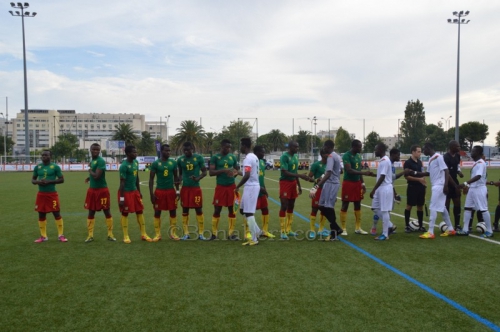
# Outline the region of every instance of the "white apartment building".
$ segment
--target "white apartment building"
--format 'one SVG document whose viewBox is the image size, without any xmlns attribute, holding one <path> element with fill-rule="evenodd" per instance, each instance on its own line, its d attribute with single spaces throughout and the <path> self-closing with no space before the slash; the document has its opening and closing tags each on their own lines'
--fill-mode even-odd
<svg viewBox="0 0 500 332">
<path fill-rule="evenodd" d="M 92 143 L 96 142 L 101 144 L 105 149 L 106 141 L 110 140 L 114 133 L 116 124 L 125 123 L 130 124 L 135 134 L 140 137 L 142 132 L 146 130 L 153 131 L 148 127 L 144 115 L 128 113 L 111 114 L 107 113 L 78 113 L 74 110 L 47 110 L 35 109 L 28 112 L 29 120 L 28 128 L 29 142 L 29 152 L 36 149 L 49 148 L 57 142 L 57 138 L 60 134 L 71 133 L 77 136 L 79 140 L 79 148 L 89 148 Z M 24 109 L 12 120 L 12 127 L 13 139 L 16 143 L 14 150 L 15 154 L 24 154 L 25 148 L 25 132 Z M 156 136 L 152 131 L 152 137 Z"/>
</svg>

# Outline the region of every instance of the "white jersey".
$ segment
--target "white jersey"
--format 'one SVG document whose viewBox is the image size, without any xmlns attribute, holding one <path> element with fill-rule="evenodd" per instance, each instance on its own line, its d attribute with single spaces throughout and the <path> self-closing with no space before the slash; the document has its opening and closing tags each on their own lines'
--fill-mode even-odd
<svg viewBox="0 0 500 332">
<path fill-rule="evenodd" d="M 385 156 L 380 159 L 378 168 L 377 169 L 377 183 L 381 175 L 385 175 L 385 180 L 381 183 L 380 187 L 384 186 L 388 186 L 392 185 L 393 179 L 392 165 L 390 160 L 389 157 Z"/>
<path fill-rule="evenodd" d="M 474 176 L 480 175 L 481 177 L 478 181 L 471 183 L 470 186 L 471 188 L 475 188 L 483 186 L 486 186 L 486 180 L 487 182 L 486 175 L 486 171 L 487 169 L 486 164 L 483 159 L 479 159 L 479 160 L 475 162 L 471 170 L 471 178 L 476 177 Z"/>
<path fill-rule="evenodd" d="M 245 186 L 256 186 L 260 187 L 259 178 L 259 160 L 257 156 L 253 153 L 248 153 L 243 161 L 242 167 L 242 171 L 243 177 L 248 171 L 250 174 L 250 176 L 245 184 Z"/>
<path fill-rule="evenodd" d="M 436 152 L 429 160 L 427 168 L 427 171 L 430 175 L 431 186 L 444 186 L 445 182 L 445 172 L 448 168 L 444 161 L 443 156 Z"/>
</svg>

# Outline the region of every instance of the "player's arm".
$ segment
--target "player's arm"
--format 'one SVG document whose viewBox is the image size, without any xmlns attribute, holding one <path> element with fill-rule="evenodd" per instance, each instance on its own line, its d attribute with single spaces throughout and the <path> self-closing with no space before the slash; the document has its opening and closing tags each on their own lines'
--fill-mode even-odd
<svg viewBox="0 0 500 332">
<path fill-rule="evenodd" d="M 447 195 L 449 191 L 448 188 L 449 178 L 450 180 L 449 170 L 447 167 L 445 170 L 444 168 L 445 178 L 445 182 L 443 188 L 443 192 L 446 196 Z"/>
<path fill-rule="evenodd" d="M 102 176 L 103 172 L 103 171 L 100 167 L 99 169 L 99 164 L 94 173 L 90 167 L 89 170 L 89 175 L 95 180 L 97 180 Z"/>
<path fill-rule="evenodd" d="M 347 161 L 343 160 L 344 164 L 344 170 L 347 174 L 354 175 L 359 175 L 364 176 L 362 175 L 370 176 L 374 176 L 374 173 L 370 171 L 360 171 L 354 170 L 351 166 L 350 162 L 345 162 Z"/>
<path fill-rule="evenodd" d="M 370 197 L 373 199 L 375 193 L 379 186 L 384 182 L 386 174 L 381 174 L 377 182 L 372 190 L 370 194 Z"/>
<path fill-rule="evenodd" d="M 177 192 L 179 192 L 179 186 L 181 181 L 179 176 L 177 167 L 175 167 L 173 171 L 174 179 L 174 185 L 175 187 Z"/>
<path fill-rule="evenodd" d="M 33 185 L 46 185 L 42 183 L 38 180 L 38 176 L 37 175 L 33 175 L 32 178 L 31 182 L 32 182 Z"/>
<path fill-rule="evenodd" d="M 302 194 L 302 190 L 299 178 L 296 179 L 296 180 L 298 188 L 298 194 L 300 195 Z M 304 175 L 306 175 L 305 173 Z"/>
<path fill-rule="evenodd" d="M 179 183 L 183 182 L 182 181 L 183 172 L 182 169 L 180 162 L 178 162 L 177 165 L 178 175 L 179 179 Z"/>
<path fill-rule="evenodd" d="M 245 173 L 242 178 L 238 184 L 235 189 L 235 192 L 237 192 L 241 186 L 243 186 L 248 180 L 250 176 L 251 168 L 252 170 L 251 166 L 244 166 L 245 168 Z"/>
<path fill-rule="evenodd" d="M 500 185 L 500 181 L 490 181 L 486 183 L 489 185 L 495 186 L 499 187 Z"/>
<path fill-rule="evenodd" d="M 45 184 L 59 184 L 64 183 L 64 178 L 60 169 L 61 168 L 57 169 L 56 170 L 56 179 L 54 180 L 44 180 Z"/>
<path fill-rule="evenodd" d="M 150 171 L 149 184 L 149 189 L 151 200 L 151 201 L 154 205 L 156 201 L 156 197 L 154 195 L 153 186 L 154 188 L 154 179 L 156 174 L 156 170 L 153 168 L 152 167 Z"/>
<path fill-rule="evenodd" d="M 137 190 L 138 190 L 141 197 L 142 199 L 142 194 L 140 188 L 139 172 L 137 172 L 136 185 Z"/>
<path fill-rule="evenodd" d="M 198 177 L 194 177 L 193 180 L 198 182 L 205 177 L 206 177 L 207 173 L 207 170 L 205 166 L 204 165 L 201 169 L 201 173 Z"/>
<path fill-rule="evenodd" d="M 233 170 L 231 169 L 225 168 L 218 170 L 216 170 L 216 166 L 214 163 L 210 163 L 208 175 L 212 177 L 213 176 L 217 176 L 223 174 L 227 174 L 225 175 L 233 177 Z"/>
<path fill-rule="evenodd" d="M 287 177 L 292 177 L 297 178 L 297 182 L 299 178 L 303 179 L 307 181 L 309 181 L 309 178 L 307 174 L 292 173 L 287 170 L 281 169 L 282 176 L 283 175 Z"/>
</svg>

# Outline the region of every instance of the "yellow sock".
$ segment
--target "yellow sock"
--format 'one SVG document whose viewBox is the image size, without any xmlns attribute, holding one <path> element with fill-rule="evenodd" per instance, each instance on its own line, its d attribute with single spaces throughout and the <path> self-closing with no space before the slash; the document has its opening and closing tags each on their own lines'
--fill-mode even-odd
<svg viewBox="0 0 500 332">
<path fill-rule="evenodd" d="M 354 211 L 355 219 L 355 229 L 357 230 L 361 229 L 361 210 L 356 210 Z"/>
<path fill-rule="evenodd" d="M 154 223 L 155 235 L 156 237 L 160 237 L 161 235 L 161 217 L 154 217 Z"/>
<path fill-rule="evenodd" d="M 63 219 L 61 218 L 62 219 L 55 220 L 55 221 L 57 228 L 58 232 L 58 236 L 60 236 L 64 234 L 63 231 Z"/>
<path fill-rule="evenodd" d="M 235 226 L 236 218 L 231 218 L 231 216 L 228 220 L 229 224 L 229 235 L 233 235 L 235 228 Z"/>
<path fill-rule="evenodd" d="M 346 230 L 346 224 L 347 216 L 347 212 L 341 211 L 340 212 L 340 216 L 341 226 L 343 230 Z"/>
<path fill-rule="evenodd" d="M 139 225 L 141 234 L 141 236 L 146 236 L 147 238 L 147 235 L 145 227 L 145 222 L 144 215 L 142 214 L 136 214 L 137 221 Z"/>
<path fill-rule="evenodd" d="M 212 220 L 212 234 L 217 236 L 218 229 L 218 225 L 220 220 L 220 217 L 214 217 L 213 215 Z"/>
<path fill-rule="evenodd" d="M 176 230 L 177 224 L 177 218 L 175 217 L 170 217 L 170 226 L 169 235 L 172 237 L 178 237 L 177 234 Z"/>
<path fill-rule="evenodd" d="M 262 228 L 264 232 L 268 233 L 269 223 L 269 216 L 268 214 L 266 215 L 262 215 Z"/>
<path fill-rule="evenodd" d="M 325 223 L 326 219 L 324 215 L 322 213 L 320 216 L 319 230 L 321 231 L 324 230 Z"/>
<path fill-rule="evenodd" d="M 285 233 L 286 229 L 286 217 L 279 217 L 280 223 L 280 225 L 281 233 Z"/>
<path fill-rule="evenodd" d="M 315 231 L 315 227 L 316 217 L 315 215 L 310 215 L 310 231 L 314 232 Z"/>
<path fill-rule="evenodd" d="M 120 220 L 124 236 L 124 239 L 129 237 L 128 228 L 128 216 L 124 216 L 122 215 Z"/>
<path fill-rule="evenodd" d="M 46 226 L 46 220 L 42 221 L 38 221 L 40 232 L 41 236 L 46 238 L 47 237 Z"/>
<path fill-rule="evenodd" d="M 292 231 L 293 216 L 293 213 L 288 213 L 288 211 L 286 215 L 287 217 L 286 232 L 288 233 Z"/>
<path fill-rule="evenodd" d="M 189 215 L 184 215 L 183 213 L 182 218 L 182 219 L 184 235 L 188 235 L 189 233 L 188 222 L 189 224 Z"/>
<path fill-rule="evenodd" d="M 198 231 L 199 235 L 202 235 L 204 230 L 204 215 L 202 214 L 200 215 L 196 215 L 196 219 L 198 223 Z"/>
<path fill-rule="evenodd" d="M 106 222 L 108 235 L 109 237 L 114 238 L 113 233 L 113 219 L 111 216 L 110 218 L 106 218 Z"/>
<path fill-rule="evenodd" d="M 89 217 L 87 220 L 88 238 L 89 236 L 89 238 L 94 236 L 95 218 L 90 219 Z"/>
</svg>

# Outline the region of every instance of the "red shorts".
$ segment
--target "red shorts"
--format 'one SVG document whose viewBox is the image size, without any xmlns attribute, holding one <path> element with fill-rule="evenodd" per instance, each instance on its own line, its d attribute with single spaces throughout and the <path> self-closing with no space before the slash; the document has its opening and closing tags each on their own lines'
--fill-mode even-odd
<svg viewBox="0 0 500 332">
<path fill-rule="evenodd" d="M 201 208 L 203 204 L 203 200 L 201 188 L 199 187 L 182 187 L 180 192 L 181 206 L 184 208 Z M 233 199 L 234 197 L 234 191 L 233 193 Z"/>
<path fill-rule="evenodd" d="M 125 213 L 131 213 L 142 212 L 144 209 L 143 202 L 142 204 L 142 199 L 138 190 L 133 190 L 135 191 L 125 191 L 124 194 L 124 203 L 123 207 L 120 207 L 120 212 Z M 118 191 L 118 202 L 120 199 L 120 191 Z"/>
<path fill-rule="evenodd" d="M 342 201 L 351 202 L 356 202 L 361 201 L 361 197 L 362 185 L 361 181 L 350 181 L 344 180 L 342 184 Z"/>
<path fill-rule="evenodd" d="M 316 192 L 315 196 L 312 200 L 311 208 L 319 208 L 319 201 L 321 196 L 322 188 L 318 188 Z"/>
<path fill-rule="evenodd" d="M 176 190 L 172 188 L 173 189 L 156 189 L 154 193 L 154 194 L 156 198 L 156 202 L 153 207 L 154 207 L 154 210 L 169 211 L 178 209 L 177 208 L 177 199 Z"/>
<path fill-rule="evenodd" d="M 108 188 L 88 188 L 84 208 L 88 210 L 94 211 L 109 210 L 110 208 L 110 194 Z"/>
<path fill-rule="evenodd" d="M 57 192 L 38 192 L 37 195 L 35 205 L 35 211 L 43 213 L 57 212 L 60 211 L 60 206 L 58 194 Z"/>
<path fill-rule="evenodd" d="M 256 210 L 260 210 L 266 208 L 268 208 L 268 200 L 266 195 L 261 195 L 263 196 L 258 197 Z"/>
<path fill-rule="evenodd" d="M 216 206 L 227 207 L 235 205 L 234 204 L 234 191 L 237 185 L 233 184 L 231 185 L 226 185 L 228 186 L 220 185 L 216 185 L 215 192 L 214 191 L 213 205 Z"/>
<path fill-rule="evenodd" d="M 279 197 L 281 198 L 292 199 L 296 199 L 298 196 L 297 185 L 297 181 L 295 180 L 290 181 L 288 180 L 280 180 L 279 183 L 280 187 L 279 192 L 280 193 Z"/>
</svg>

